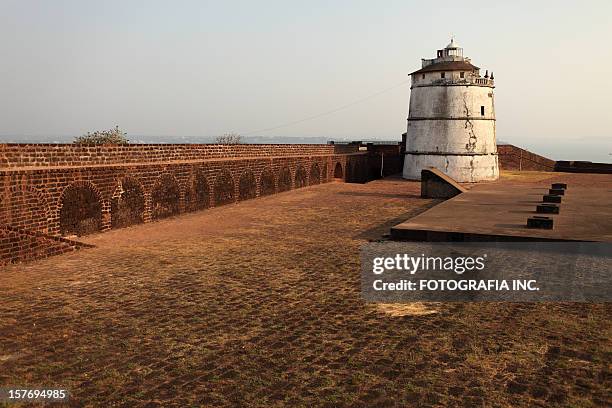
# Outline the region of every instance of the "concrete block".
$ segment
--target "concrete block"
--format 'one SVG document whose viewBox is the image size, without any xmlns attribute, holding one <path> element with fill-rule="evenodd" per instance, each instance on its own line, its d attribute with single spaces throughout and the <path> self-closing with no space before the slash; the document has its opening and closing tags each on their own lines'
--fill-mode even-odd
<svg viewBox="0 0 612 408">
<path fill-rule="evenodd" d="M 426 198 L 451 198 L 466 191 L 466 190 L 453 179 L 436 168 L 434 167 L 429 167 L 421 171 L 421 197 Z"/>
<path fill-rule="evenodd" d="M 549 217 L 541 216 L 534 216 L 527 219 L 527 227 L 529 228 L 546 229 L 552 229 L 553 227 L 553 219 Z"/>
<path fill-rule="evenodd" d="M 559 212 L 559 206 L 555 204 L 549 203 L 543 203 L 545 204 L 541 204 L 536 207 L 536 211 L 537 213 L 558 214 Z"/>
<path fill-rule="evenodd" d="M 558 196 L 564 195 L 565 190 L 563 189 L 556 189 L 552 188 L 550 189 L 549 190 L 549 195 L 560 195 Z"/>
<path fill-rule="evenodd" d="M 546 203 L 561 203 L 562 199 L 562 196 L 558 195 L 544 195 L 543 198 L 543 202 Z"/>
</svg>

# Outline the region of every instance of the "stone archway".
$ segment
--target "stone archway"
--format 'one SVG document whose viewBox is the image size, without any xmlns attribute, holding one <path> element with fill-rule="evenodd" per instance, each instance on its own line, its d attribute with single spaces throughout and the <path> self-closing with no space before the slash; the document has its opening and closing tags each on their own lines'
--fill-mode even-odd
<svg viewBox="0 0 612 408">
<path fill-rule="evenodd" d="M 145 203 L 144 190 L 138 181 L 130 177 L 125 177 L 119 183 L 111 201 L 111 228 L 122 228 L 132 225 L 139 224 L 144 222 L 144 217 Z"/>
<path fill-rule="evenodd" d="M 223 205 L 235 202 L 235 198 L 234 181 L 232 176 L 229 170 L 221 170 L 217 175 L 215 182 L 215 187 L 214 192 L 216 205 Z"/>
<path fill-rule="evenodd" d="M 291 190 L 291 173 L 289 168 L 288 167 L 284 167 L 279 171 L 278 182 L 278 191 L 281 192 Z"/>
<path fill-rule="evenodd" d="M 241 174 L 239 181 L 239 200 L 241 201 L 251 199 L 256 197 L 256 180 L 254 175 L 251 170 L 247 169 Z"/>
<path fill-rule="evenodd" d="M 264 196 L 274 194 L 276 191 L 274 180 L 274 174 L 271 169 L 267 168 L 262 171 L 260 178 L 260 196 Z"/>
<path fill-rule="evenodd" d="M 185 196 L 185 210 L 190 212 L 205 209 L 210 207 L 210 189 L 208 180 L 201 170 L 197 170 L 186 189 Z"/>
<path fill-rule="evenodd" d="M 334 178 L 337 179 L 342 179 L 343 177 L 343 171 L 342 166 L 340 162 L 337 162 L 334 169 Z"/>
<path fill-rule="evenodd" d="M 102 200 L 100 194 L 93 184 L 85 182 L 78 182 L 70 185 L 64 190 L 60 199 L 59 210 L 60 235 L 76 235 L 81 236 L 100 231 L 102 227 Z"/>
<path fill-rule="evenodd" d="M 313 185 L 320 184 L 321 180 L 321 174 L 319 166 L 317 163 L 313 163 L 310 170 L 310 185 Z"/>
<path fill-rule="evenodd" d="M 180 210 L 179 203 L 180 191 L 178 183 L 172 175 L 168 174 L 163 174 L 157 181 L 151 193 L 152 211 L 152 219 L 159 219 L 164 218 L 178 214 Z"/>
<path fill-rule="evenodd" d="M 306 186 L 307 186 L 307 175 L 305 170 L 303 166 L 302 165 L 298 165 L 296 169 L 295 178 L 295 188 L 302 188 Z"/>
</svg>

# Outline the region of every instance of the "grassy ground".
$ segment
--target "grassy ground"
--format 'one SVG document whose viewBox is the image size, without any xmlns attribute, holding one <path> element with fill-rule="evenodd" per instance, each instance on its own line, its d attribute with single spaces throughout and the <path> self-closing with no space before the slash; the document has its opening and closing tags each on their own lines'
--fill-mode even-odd
<svg viewBox="0 0 612 408">
<path fill-rule="evenodd" d="M 360 297 L 359 247 L 389 231 L 389 227 L 433 206 L 436 201 L 419 199 L 419 184 L 385 179 L 364 185 L 335 183 L 317 186 L 127 229 L 108 232 L 87 239 L 98 247 L 30 264 L 8 267 L 0 274 L 0 385 L 62 385 L 73 391 L 73 406 L 262 406 L 469 406 L 567 406 L 588 407 L 610 405 L 611 306 L 607 304 L 419 304 L 399 306 L 365 304 Z"/>
</svg>

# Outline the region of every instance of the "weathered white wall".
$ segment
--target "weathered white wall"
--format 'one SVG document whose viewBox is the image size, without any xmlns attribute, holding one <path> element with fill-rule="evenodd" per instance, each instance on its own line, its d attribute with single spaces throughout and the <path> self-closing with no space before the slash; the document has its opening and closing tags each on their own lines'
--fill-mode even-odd
<svg viewBox="0 0 612 408">
<path fill-rule="evenodd" d="M 409 111 L 409 118 L 434 118 L 438 117 L 453 118 L 461 118 L 469 116 L 479 118 L 495 119 L 493 89 L 489 87 L 479 86 L 442 85 L 440 86 L 412 87 L 411 93 Z M 481 117 L 480 106 L 485 106 L 485 115 Z"/>
<path fill-rule="evenodd" d="M 420 179 L 421 169 L 431 166 L 438 168 L 459 182 L 475 182 L 485 180 L 495 180 L 499 177 L 495 131 L 495 117 L 493 87 L 470 84 L 459 85 L 449 83 L 459 79 L 459 71 L 445 73 L 445 80 L 440 80 L 440 72 L 427 73 L 424 80 L 416 74 L 420 79 L 414 82 L 411 91 L 404 171 L 404 177 L 410 179 Z M 484 106 L 484 115 L 481 115 L 481 106 Z"/>
<path fill-rule="evenodd" d="M 495 122 L 490 120 L 421 120 L 408 122 L 408 134 L 406 152 L 460 153 L 468 153 L 489 154 L 497 151 L 495 138 L 489 136 L 495 133 Z M 410 137 L 417 134 L 417 137 Z"/>
<path fill-rule="evenodd" d="M 498 162 L 498 157 L 496 154 L 482 155 L 420 155 L 407 154 L 405 160 L 404 172 L 403 177 L 408 179 L 417 180 L 421 180 L 421 169 L 432 166 L 437 168 L 457 181 L 462 182 L 475 182 L 489 180 L 495 180 L 499 177 Z"/>
</svg>

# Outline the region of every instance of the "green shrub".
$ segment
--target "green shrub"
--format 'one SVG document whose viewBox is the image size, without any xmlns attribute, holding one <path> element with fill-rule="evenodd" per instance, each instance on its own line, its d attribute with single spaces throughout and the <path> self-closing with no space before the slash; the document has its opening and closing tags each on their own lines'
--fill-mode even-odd
<svg viewBox="0 0 612 408">
<path fill-rule="evenodd" d="M 127 134 L 121 131 L 117 125 L 115 128 L 110 130 L 102 131 L 89 132 L 85 135 L 75 138 L 74 143 L 77 144 L 126 144 L 130 141 L 126 138 Z"/>
</svg>

